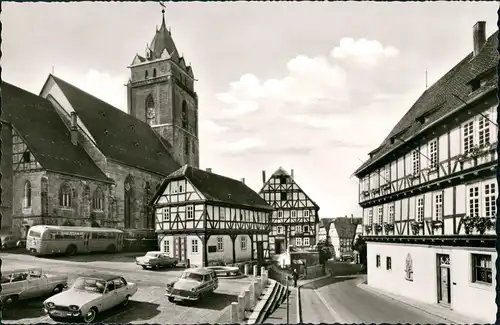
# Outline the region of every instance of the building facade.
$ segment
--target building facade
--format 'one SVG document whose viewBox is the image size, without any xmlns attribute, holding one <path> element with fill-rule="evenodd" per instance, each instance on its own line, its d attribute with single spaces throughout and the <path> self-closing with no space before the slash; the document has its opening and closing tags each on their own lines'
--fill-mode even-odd
<svg viewBox="0 0 500 325">
<path fill-rule="evenodd" d="M 486 39 L 485 22 L 478 22 L 473 29 L 473 51 L 426 91 L 422 95 L 379 147 L 370 153 L 370 159 L 355 172 L 360 181 L 359 201 L 363 209 L 363 234 L 367 241 L 368 285 L 380 288 L 430 304 L 439 304 L 488 323 L 496 320 L 496 269 L 493 264 L 497 257 L 495 232 L 498 185 L 496 180 L 498 159 L 497 152 L 498 131 L 497 112 L 498 101 L 497 97 L 498 31 Z"/>
<path fill-rule="evenodd" d="M 161 250 L 166 253 L 192 266 L 207 266 L 213 264 L 225 264 L 256 260 L 261 262 L 269 258 L 269 223 L 273 208 L 266 203 L 259 195 L 242 182 L 193 167 L 186 165 L 170 175 L 165 179 L 153 198 L 153 203 L 156 213 L 156 229 Z"/>
<path fill-rule="evenodd" d="M 162 20 L 162 29 L 157 31 L 151 46 L 155 50 L 150 52 L 141 66 L 137 55 L 131 68 L 131 80 L 128 85 L 129 114 L 114 107 L 53 75 L 49 75 L 39 95 L 35 95 L 7 83 L 2 82 L 2 95 L 4 102 L 2 119 L 3 151 L 2 168 L 2 231 L 24 236 L 29 227 L 36 224 L 107 226 L 122 229 L 155 229 L 154 211 L 148 204 L 157 188 L 165 177 L 182 166 L 186 161 L 196 166 L 198 162 L 197 113 L 197 98 L 193 88 L 192 69 L 183 65 L 183 59 L 176 56 L 175 46 Z M 181 140 L 189 137 L 189 151 Z M 189 86 L 178 84 L 180 79 Z"/>
<path fill-rule="evenodd" d="M 296 248 L 308 248 L 315 245 L 318 239 L 319 231 L 319 206 L 298 186 L 293 177 L 293 169 L 291 175 L 286 172 L 283 168 L 279 167 L 271 176 L 267 181 L 265 171 L 263 171 L 263 181 L 264 185 L 259 194 L 270 205 L 275 209 L 271 217 L 270 240 L 270 248 L 271 254 L 280 254 L 286 251 L 290 245 Z"/>
<path fill-rule="evenodd" d="M 341 259 L 343 255 L 353 255 L 353 244 L 357 234 L 359 234 L 362 230 L 362 218 L 354 218 L 352 215 L 349 219 L 347 216 L 342 218 L 322 218 L 319 233 L 319 239 L 329 240 L 334 249 L 336 259 Z"/>
</svg>

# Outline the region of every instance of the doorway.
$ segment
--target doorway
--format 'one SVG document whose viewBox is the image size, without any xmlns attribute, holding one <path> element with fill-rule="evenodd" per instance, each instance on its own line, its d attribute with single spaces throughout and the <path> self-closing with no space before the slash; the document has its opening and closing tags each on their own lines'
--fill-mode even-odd
<svg viewBox="0 0 500 325">
<path fill-rule="evenodd" d="M 447 254 L 437 254 L 437 271 L 438 293 L 438 303 L 442 304 L 446 306 L 451 306 L 451 292 L 450 279 L 451 275 L 450 264 L 450 256 Z"/>
<path fill-rule="evenodd" d="M 261 241 L 257 241 L 257 259 L 258 263 L 263 263 L 264 261 L 264 255 L 263 242 Z"/>
<path fill-rule="evenodd" d="M 282 253 L 283 249 L 284 239 L 276 239 L 275 242 L 275 254 L 278 255 Z"/>
</svg>

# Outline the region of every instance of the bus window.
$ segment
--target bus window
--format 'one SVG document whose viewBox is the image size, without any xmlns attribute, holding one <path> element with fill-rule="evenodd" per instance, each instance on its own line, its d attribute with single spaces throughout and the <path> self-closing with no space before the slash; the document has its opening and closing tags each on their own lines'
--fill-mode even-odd
<svg viewBox="0 0 500 325">
<path fill-rule="evenodd" d="M 92 239 L 98 239 L 98 233 L 92 233 L 91 236 Z"/>
</svg>

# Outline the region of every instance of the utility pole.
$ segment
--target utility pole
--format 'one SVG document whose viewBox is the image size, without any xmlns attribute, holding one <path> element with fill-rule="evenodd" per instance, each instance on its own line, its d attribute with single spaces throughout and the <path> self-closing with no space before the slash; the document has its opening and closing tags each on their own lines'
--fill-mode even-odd
<svg viewBox="0 0 500 325">
<path fill-rule="evenodd" d="M 289 321 L 289 277 L 290 276 L 286 275 L 286 284 L 287 304 L 286 302 L 287 310 L 286 322 L 287 324 L 291 323 Z M 298 310 L 297 312 L 299 312 Z"/>
</svg>

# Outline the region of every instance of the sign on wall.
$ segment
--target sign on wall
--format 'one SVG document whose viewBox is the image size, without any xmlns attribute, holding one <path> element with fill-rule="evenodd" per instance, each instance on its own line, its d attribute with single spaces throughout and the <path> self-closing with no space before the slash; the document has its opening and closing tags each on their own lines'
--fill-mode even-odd
<svg viewBox="0 0 500 325">
<path fill-rule="evenodd" d="M 409 281 L 413 281 L 413 265 L 411 255 L 408 253 L 406 257 L 405 270 L 405 279 Z"/>
</svg>

